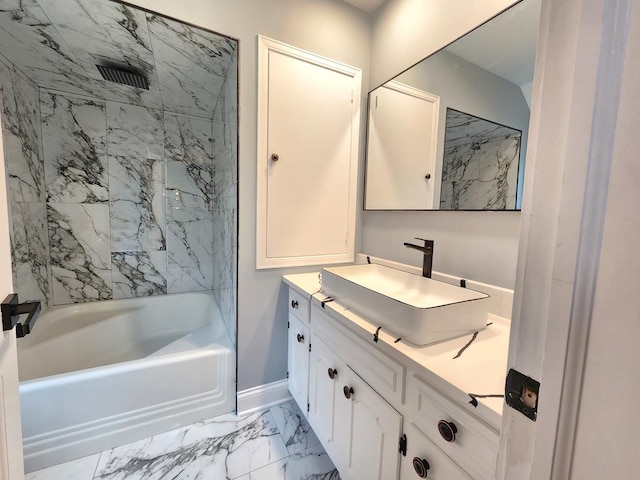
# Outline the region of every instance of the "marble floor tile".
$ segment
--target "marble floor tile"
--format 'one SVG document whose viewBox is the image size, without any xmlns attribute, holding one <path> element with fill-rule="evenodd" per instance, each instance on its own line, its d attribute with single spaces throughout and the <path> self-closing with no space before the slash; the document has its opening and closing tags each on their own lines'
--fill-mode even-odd
<svg viewBox="0 0 640 480">
<path fill-rule="evenodd" d="M 254 471 L 234 480 L 340 480 L 339 474 L 326 453 L 319 444 L 305 451 L 298 453 Z"/>
<path fill-rule="evenodd" d="M 92 480 L 101 454 L 95 454 L 48 468 L 29 473 L 25 475 L 25 480 Z"/>
<path fill-rule="evenodd" d="M 340 480 L 339 474 L 309 427 L 295 403 L 291 402 L 243 417 L 231 413 L 171 431 L 97 454 L 27 474 L 26 480 L 235 480 Z"/>
<path fill-rule="evenodd" d="M 274 407 L 270 409 L 279 431 L 290 455 L 304 451 L 318 444 L 319 441 L 302 413 L 294 400 Z"/>
</svg>

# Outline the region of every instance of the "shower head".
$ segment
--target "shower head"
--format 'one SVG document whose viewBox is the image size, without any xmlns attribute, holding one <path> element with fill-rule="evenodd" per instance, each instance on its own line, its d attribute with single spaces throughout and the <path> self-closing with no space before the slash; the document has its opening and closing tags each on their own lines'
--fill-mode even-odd
<svg viewBox="0 0 640 480">
<path fill-rule="evenodd" d="M 96 66 L 104 79 L 108 81 L 114 82 L 119 84 L 131 86 L 143 89 L 149 90 L 149 85 L 148 80 L 145 76 L 138 73 L 129 68 L 117 66 L 101 65 L 97 64 Z"/>
</svg>

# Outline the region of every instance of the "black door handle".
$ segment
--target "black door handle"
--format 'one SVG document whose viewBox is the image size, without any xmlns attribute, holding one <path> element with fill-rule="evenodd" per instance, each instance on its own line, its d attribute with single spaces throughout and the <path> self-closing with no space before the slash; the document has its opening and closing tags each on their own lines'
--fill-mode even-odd
<svg viewBox="0 0 640 480">
<path fill-rule="evenodd" d="M 18 294 L 10 294 L 5 299 L 0 306 L 3 327 L 3 331 L 11 330 L 15 325 L 17 338 L 23 337 L 31 332 L 41 311 L 41 302 L 30 302 L 19 304 Z M 19 323 L 19 315 L 29 314 L 24 323 Z"/>
</svg>

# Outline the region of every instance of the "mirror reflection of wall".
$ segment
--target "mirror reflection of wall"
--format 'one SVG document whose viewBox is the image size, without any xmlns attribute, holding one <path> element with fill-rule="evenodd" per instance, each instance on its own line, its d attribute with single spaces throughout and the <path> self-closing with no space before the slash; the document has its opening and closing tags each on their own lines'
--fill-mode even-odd
<svg viewBox="0 0 640 480">
<path fill-rule="evenodd" d="M 520 204 L 530 110 L 530 101 L 540 9 L 540 0 L 523 0 L 493 19 L 370 92 L 366 177 L 364 210 L 520 210 Z M 519 159 L 508 169 L 496 162 L 484 167 L 483 176 L 475 178 L 474 187 L 465 189 L 462 179 L 473 180 L 460 176 L 454 190 L 452 170 L 443 171 L 446 132 L 453 117 L 446 112 L 454 110 L 521 132 L 520 139 L 511 146 L 519 149 Z M 405 115 L 395 115 L 392 130 L 383 131 L 375 107 L 376 99 L 379 105 L 381 93 L 395 83 L 439 100 L 435 132 L 429 123 L 421 123 L 413 110 L 405 110 Z M 410 154 L 397 145 L 422 145 L 422 151 L 410 150 Z M 474 195 L 477 201 L 468 200 Z"/>
</svg>

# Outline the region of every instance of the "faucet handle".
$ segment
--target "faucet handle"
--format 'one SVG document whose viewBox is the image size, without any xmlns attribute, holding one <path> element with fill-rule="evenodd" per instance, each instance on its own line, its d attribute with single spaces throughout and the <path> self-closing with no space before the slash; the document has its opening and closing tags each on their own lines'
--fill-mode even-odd
<svg viewBox="0 0 640 480">
<path fill-rule="evenodd" d="M 426 244 L 430 242 L 432 243 L 435 241 L 431 240 L 430 240 L 418 237 L 413 237 L 417 240 L 420 240 L 425 242 L 425 247 L 426 245 Z"/>
</svg>

